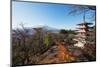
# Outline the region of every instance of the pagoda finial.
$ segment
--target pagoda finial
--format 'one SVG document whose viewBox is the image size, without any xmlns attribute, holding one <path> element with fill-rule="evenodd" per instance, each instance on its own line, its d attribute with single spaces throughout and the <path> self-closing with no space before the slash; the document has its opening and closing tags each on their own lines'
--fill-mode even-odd
<svg viewBox="0 0 100 67">
<path fill-rule="evenodd" d="M 85 10 L 84 8 L 83 15 L 83 21 L 85 24 Z"/>
</svg>

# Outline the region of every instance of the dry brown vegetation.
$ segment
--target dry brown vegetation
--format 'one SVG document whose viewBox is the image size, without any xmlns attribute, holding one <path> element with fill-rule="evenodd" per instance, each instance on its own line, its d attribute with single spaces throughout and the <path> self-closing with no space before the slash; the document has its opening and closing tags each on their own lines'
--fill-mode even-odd
<svg viewBox="0 0 100 67">
<path fill-rule="evenodd" d="M 35 28 L 35 33 L 32 35 L 28 35 L 28 32 L 30 32 L 23 27 L 23 30 L 18 30 L 20 29 L 13 30 L 14 34 L 12 34 L 12 58 L 13 56 L 12 60 L 12 64 L 15 66 L 17 65 L 21 65 L 38 64 L 44 64 L 59 63 L 70 62 L 87 61 L 92 61 L 96 60 L 96 48 L 95 44 L 86 44 L 84 48 L 85 49 L 77 48 L 79 47 L 75 47 L 72 45 L 76 42 L 74 41 L 73 40 L 75 34 L 77 34 L 73 31 L 69 30 L 68 31 L 66 30 L 62 30 L 58 33 L 45 32 L 45 31 L 40 28 L 36 29 Z M 44 36 L 47 35 L 46 37 Z"/>
</svg>

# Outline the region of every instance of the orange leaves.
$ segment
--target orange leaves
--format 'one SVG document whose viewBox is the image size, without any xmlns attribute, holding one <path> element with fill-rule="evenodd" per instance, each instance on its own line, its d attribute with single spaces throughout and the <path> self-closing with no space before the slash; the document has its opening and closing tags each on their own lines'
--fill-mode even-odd
<svg viewBox="0 0 100 67">
<path fill-rule="evenodd" d="M 59 52 L 57 57 L 59 58 L 59 61 L 68 62 L 75 61 L 75 56 L 67 50 L 67 49 L 63 44 L 59 43 L 58 48 L 58 52 Z"/>
<path fill-rule="evenodd" d="M 63 45 L 59 43 L 58 48 L 58 53 L 59 51 L 58 56 L 59 60 L 64 61 L 65 61 L 66 55 L 66 49 Z"/>
</svg>

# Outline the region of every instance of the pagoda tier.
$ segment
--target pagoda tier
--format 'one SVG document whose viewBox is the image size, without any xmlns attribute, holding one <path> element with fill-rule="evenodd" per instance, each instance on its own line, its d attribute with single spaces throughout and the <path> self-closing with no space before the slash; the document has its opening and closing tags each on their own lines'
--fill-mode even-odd
<svg viewBox="0 0 100 67">
<path fill-rule="evenodd" d="M 85 28 L 89 29 L 92 29 L 93 27 L 86 26 L 82 27 L 84 26 L 80 26 L 75 29 L 87 29 Z"/>
<path fill-rule="evenodd" d="M 81 28 L 75 32 L 86 32 L 90 30 L 86 28 L 84 29 L 85 28 Z"/>
<path fill-rule="evenodd" d="M 80 38 L 86 38 L 86 35 L 83 35 L 79 34 L 75 36 L 77 39 Z"/>
<path fill-rule="evenodd" d="M 92 29 L 92 27 L 82 28 L 78 27 L 80 28 L 75 28 L 78 29 L 88 29 L 86 28 L 91 29 Z"/>
<path fill-rule="evenodd" d="M 81 25 L 77 27 L 79 28 L 87 28 L 89 26 L 86 27 L 86 25 Z"/>
<path fill-rule="evenodd" d="M 76 31 L 80 33 L 82 32 L 83 33 L 87 32 L 84 30 L 79 30 L 81 31 Z"/>
</svg>

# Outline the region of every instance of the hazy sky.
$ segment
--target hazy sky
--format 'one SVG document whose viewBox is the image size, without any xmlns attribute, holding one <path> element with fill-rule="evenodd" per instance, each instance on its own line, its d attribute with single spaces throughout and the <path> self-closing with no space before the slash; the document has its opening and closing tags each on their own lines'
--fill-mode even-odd
<svg viewBox="0 0 100 67">
<path fill-rule="evenodd" d="M 76 25 L 77 24 L 83 21 L 83 15 L 81 14 L 82 15 L 72 16 L 68 15 L 68 13 L 70 10 L 70 5 L 58 4 L 53 4 L 39 3 L 23 2 L 18 2 L 14 1 L 13 3 L 12 1 L 12 28 L 15 28 L 20 27 L 20 24 L 23 23 L 25 27 L 29 27 L 40 26 L 38 25 L 43 26 L 47 26 L 60 29 L 62 28 L 67 29 L 75 29 Z M 87 21 L 89 21 L 88 18 Z"/>
</svg>

